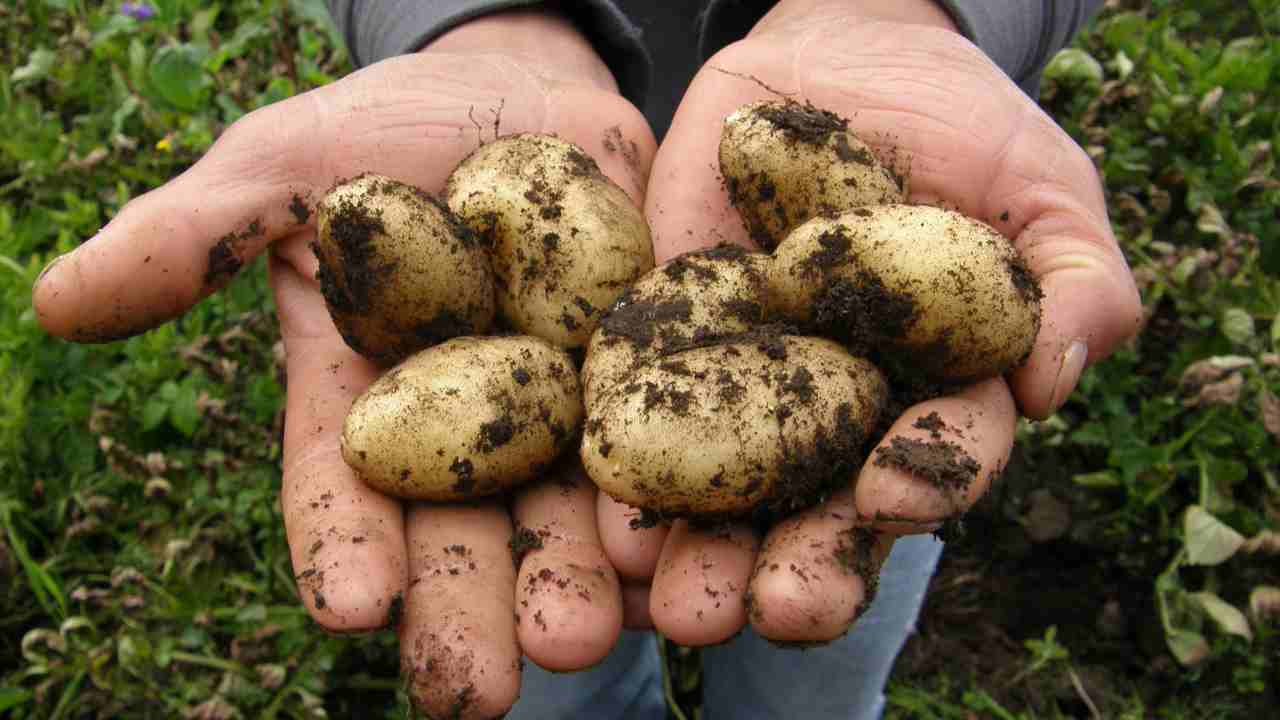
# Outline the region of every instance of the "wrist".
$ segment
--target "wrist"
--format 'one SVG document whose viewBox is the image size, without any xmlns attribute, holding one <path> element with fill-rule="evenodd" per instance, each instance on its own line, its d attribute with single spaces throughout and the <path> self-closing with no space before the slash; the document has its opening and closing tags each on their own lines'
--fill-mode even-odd
<svg viewBox="0 0 1280 720">
<path fill-rule="evenodd" d="M 590 86 L 617 93 L 618 86 L 612 74 L 585 36 L 569 20 L 554 12 L 542 9 L 504 11 L 479 17 L 452 28 L 419 51 L 423 53 L 447 53 L 457 55 L 500 55 L 514 59 L 534 71 L 562 83 Z"/>
<path fill-rule="evenodd" d="M 757 24 L 751 34 L 781 30 L 793 30 L 799 25 L 824 24 L 839 20 L 861 22 L 888 22 L 929 26 L 959 32 L 959 28 L 943 5 L 939 0 L 784 0 L 775 5 Z"/>
</svg>

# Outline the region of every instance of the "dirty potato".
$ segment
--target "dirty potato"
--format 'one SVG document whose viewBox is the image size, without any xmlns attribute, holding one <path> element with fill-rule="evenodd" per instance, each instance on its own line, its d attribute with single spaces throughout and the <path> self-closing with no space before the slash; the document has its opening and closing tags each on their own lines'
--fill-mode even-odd
<svg viewBox="0 0 1280 720">
<path fill-rule="evenodd" d="M 584 348 L 602 315 L 635 279 L 653 267 L 654 259 L 648 227 L 640 211 L 623 190 L 604 175 L 594 160 L 576 146 L 551 136 L 520 134 L 507 136 L 479 148 L 460 163 L 448 180 L 446 194 L 448 204 L 467 225 L 489 241 L 496 280 L 499 310 L 515 330 L 548 339 L 565 348 Z"/>
<path fill-rule="evenodd" d="M 525 336 L 457 338 L 417 353 L 374 382 L 353 404 L 346 420 L 341 443 L 343 458 L 370 486 L 399 497 L 438 501 L 469 499 L 498 492 L 539 475 L 575 438 L 582 416 L 579 381 L 571 358 L 562 350 L 541 339 Z"/>
<path fill-rule="evenodd" d="M 870 362 L 853 356 L 837 344 L 825 339 L 775 335 L 700 347 L 664 357 L 633 372 L 623 384 L 599 398 L 589 410 L 580 455 L 590 477 L 603 490 L 621 502 L 671 515 L 744 515 L 763 505 L 782 512 L 812 501 L 816 493 L 853 477 L 863 460 L 867 438 L 879 422 L 889 392 L 885 378 Z"/>
<path fill-rule="evenodd" d="M 684 254 L 645 274 L 623 296 L 601 321 L 600 328 L 592 337 L 582 371 L 585 405 L 594 404 L 597 393 L 615 385 L 641 365 L 659 357 L 716 341 L 727 336 L 744 333 L 770 320 L 764 304 L 767 256 L 727 245 Z"/>
<path fill-rule="evenodd" d="M 865 207 L 833 218 L 815 218 L 794 231 L 775 251 L 769 275 L 770 304 L 785 317 L 814 329 L 818 334 L 840 338 L 856 349 L 888 350 L 906 364 L 942 381 L 970 381 L 995 376 L 1021 363 L 1029 355 L 1040 327 L 1040 286 L 1010 241 L 987 225 L 956 212 L 935 207 L 899 205 Z"/>
<path fill-rule="evenodd" d="M 866 144 L 848 130 L 848 121 L 833 113 L 793 101 L 764 101 L 745 106 L 726 118 L 719 147 L 719 162 L 731 203 L 738 211 L 751 238 L 762 248 L 772 251 L 792 229 L 814 216 L 839 213 L 866 205 L 903 202 L 901 183 L 878 161 Z"/>
<path fill-rule="evenodd" d="M 382 176 L 367 174 L 336 186 L 324 196 L 317 209 L 317 237 L 312 247 L 319 261 L 319 277 L 322 293 L 335 324 L 347 344 L 361 354 L 389 366 L 415 352 L 455 336 L 481 334 L 489 331 L 495 314 L 494 287 L 488 257 L 474 234 L 461 224 L 441 201 L 413 187 Z"/>
</svg>

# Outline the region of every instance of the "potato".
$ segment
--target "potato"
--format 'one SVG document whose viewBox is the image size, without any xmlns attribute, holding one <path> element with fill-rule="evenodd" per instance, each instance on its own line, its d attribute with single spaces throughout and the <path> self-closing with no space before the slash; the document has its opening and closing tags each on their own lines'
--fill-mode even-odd
<svg viewBox="0 0 1280 720">
<path fill-rule="evenodd" d="M 343 430 L 341 447 L 344 460 L 376 489 L 400 497 L 439 501 L 468 499 L 498 492 L 539 475 L 575 438 L 583 414 L 578 377 L 571 359 L 564 351 L 543 340 L 527 336 L 457 338 L 419 352 L 374 382 L 352 405 Z"/>
<path fill-rule="evenodd" d="M 941 381 L 969 381 L 995 376 L 1021 363 L 1029 355 L 1039 330 L 1041 288 L 1011 243 L 994 229 L 956 212 L 928 206 L 888 205 L 862 208 L 833 218 L 816 218 L 796 229 L 775 251 L 769 274 L 770 305 L 784 317 L 850 343 L 856 352 L 878 349 L 891 350 L 905 363 Z"/>
<path fill-rule="evenodd" d="M 476 150 L 460 163 L 448 180 L 446 192 L 448 206 L 474 230 L 490 240 L 500 311 L 515 330 L 542 337 L 566 348 L 585 347 L 601 316 L 636 278 L 653 267 L 654 259 L 648 227 L 643 216 L 624 191 L 605 176 L 591 158 L 574 145 L 550 136 L 523 134 L 503 137 Z"/>
<path fill-rule="evenodd" d="M 455 336 L 481 334 L 490 330 L 495 314 L 494 289 L 489 260 L 477 237 L 458 221 L 442 202 L 415 188 L 379 175 L 364 175 L 333 188 L 320 202 L 317 211 L 317 238 L 312 247 L 318 259 L 321 289 L 334 323 L 348 345 L 361 354 L 390 366 L 416 351 Z"/>
<path fill-rule="evenodd" d="M 743 107 L 726 118 L 719 148 L 719 162 L 730 200 L 739 213 L 751 238 L 761 247 L 771 251 L 794 228 L 813 216 L 837 214 L 866 205 L 903 202 L 904 196 L 900 182 L 879 163 L 866 144 L 848 130 L 848 121 L 832 113 L 792 101 L 763 101 Z"/>
<path fill-rule="evenodd" d="M 854 476 L 865 457 L 864 443 L 879 421 L 889 392 L 884 377 L 869 361 L 854 357 L 833 341 L 815 338 L 761 335 L 754 341 L 732 341 L 671 354 L 634 372 L 620 387 L 600 398 L 589 410 L 580 453 L 585 469 L 598 486 L 619 501 L 667 514 L 741 515 L 763 504 L 783 511 L 812 500 L 815 493 Z"/>
<path fill-rule="evenodd" d="M 748 331 L 770 320 L 764 304 L 766 256 L 734 246 L 722 246 L 682 255 L 642 276 L 602 319 L 600 330 L 592 337 L 582 371 L 585 403 L 591 406 L 598 391 L 614 385 L 642 364 L 661 356 Z"/>
</svg>

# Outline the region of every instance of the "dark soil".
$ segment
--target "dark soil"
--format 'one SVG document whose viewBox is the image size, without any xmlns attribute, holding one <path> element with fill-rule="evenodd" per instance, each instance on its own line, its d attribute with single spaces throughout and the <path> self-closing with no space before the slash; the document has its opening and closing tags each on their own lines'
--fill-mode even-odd
<svg viewBox="0 0 1280 720">
<path fill-rule="evenodd" d="M 874 464 L 879 467 L 891 467 L 899 469 L 926 480 L 938 488 L 964 492 L 976 478 L 981 466 L 961 446 L 953 442 L 941 440 L 924 441 L 911 438 L 893 437 L 889 446 L 876 448 Z"/>
<path fill-rule="evenodd" d="M 294 193 L 288 208 L 298 225 L 305 225 L 309 220 L 311 216 L 311 209 L 299 194 Z"/>
<path fill-rule="evenodd" d="M 509 545 L 512 555 L 513 563 L 518 571 L 527 553 L 543 548 L 543 538 L 536 532 L 526 526 L 519 526 L 515 531 Z"/>
<path fill-rule="evenodd" d="M 756 111 L 758 115 L 772 124 L 790 141 L 819 146 L 825 144 L 832 133 L 847 131 L 849 121 L 832 112 L 820 109 L 808 103 L 802 104 L 789 100 L 782 103 L 775 103 L 761 106 Z"/>
<path fill-rule="evenodd" d="M 241 231 L 229 233 L 218 240 L 208 252 L 207 267 L 203 280 L 205 286 L 211 290 L 222 287 L 240 270 L 244 263 L 244 246 L 247 241 L 261 236 L 264 232 L 261 219 L 254 219 Z"/>
</svg>

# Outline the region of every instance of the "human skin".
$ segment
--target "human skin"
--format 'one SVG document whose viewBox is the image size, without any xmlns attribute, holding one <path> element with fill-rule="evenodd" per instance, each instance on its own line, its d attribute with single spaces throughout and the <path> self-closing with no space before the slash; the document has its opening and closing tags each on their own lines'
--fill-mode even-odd
<svg viewBox="0 0 1280 720">
<path fill-rule="evenodd" d="M 127 204 L 95 237 L 51 266 L 33 288 L 36 315 L 48 332 L 75 341 L 97 341 L 137 334 L 174 318 L 227 282 L 231 272 L 210 272 L 213 257 L 223 270 L 237 266 L 217 249 L 219 241 L 242 263 L 266 250 L 287 358 L 288 386 L 282 493 L 287 534 L 300 590 L 311 616 L 327 631 L 343 633 L 377 630 L 399 613 L 402 663 L 416 703 L 431 716 L 493 718 L 508 710 L 518 695 L 521 653 L 548 670 L 589 668 L 608 654 L 622 627 L 622 588 L 605 556 L 596 526 L 596 490 L 572 464 L 551 471 L 557 476 L 517 494 L 513 500 L 450 505 L 402 502 L 367 488 L 340 457 L 340 434 L 349 405 L 382 371 L 346 346 L 333 325 L 316 282 L 314 211 L 300 223 L 294 197 L 310 207 L 338 180 L 366 172 L 381 173 L 438 194 L 452 168 L 481 141 L 497 133 L 549 132 L 582 146 L 640 207 L 656 142 L 642 115 L 619 95 L 611 73 L 572 24 L 548 12 L 514 11 L 474 19 L 437 39 L 422 51 L 369 66 L 327 86 L 254 112 L 227 129 L 204 157 L 184 174 Z M 545 532 L 542 548 L 528 553 L 517 570 L 509 547 L 514 525 Z M 549 571 L 555 582 L 538 582 Z"/>
<path fill-rule="evenodd" d="M 1066 400 L 1087 364 L 1107 356 L 1140 326 L 1140 302 L 1131 274 L 1112 234 L 1098 175 L 1084 152 L 978 49 L 958 34 L 948 15 L 931 0 L 791 0 L 777 4 L 747 37 L 716 54 L 695 77 L 655 158 L 645 207 L 659 263 L 692 249 L 722 242 L 752 245 L 718 175 L 717 148 L 723 118 L 746 103 L 783 96 L 835 112 L 888 163 L 909 176 L 909 202 L 942 204 L 987 222 L 1014 241 L 1044 290 L 1042 327 L 1028 362 L 1006 375 L 909 408 L 885 435 L 929 440 L 929 431 L 912 426 L 933 411 L 955 432 L 947 435 L 982 465 L 976 481 L 960 492 L 946 491 L 893 467 L 876 466 L 874 452 L 859 474 L 822 504 L 783 521 L 760 537 L 745 525 L 700 529 L 683 520 L 640 531 L 627 526 L 635 511 L 600 494 L 600 527 L 606 551 L 619 574 L 636 582 L 653 579 L 647 597 L 637 584 L 626 597 L 629 619 L 650 623 L 675 642 L 699 646 L 724 642 L 749 624 L 763 637 L 782 642 L 822 642 L 841 636 L 865 608 L 873 572 L 848 572 L 832 555 L 837 547 L 855 551 L 874 565 L 884 559 L 896 536 L 929 531 L 972 506 L 1009 459 L 1017 417 L 1045 418 Z"/>
</svg>

